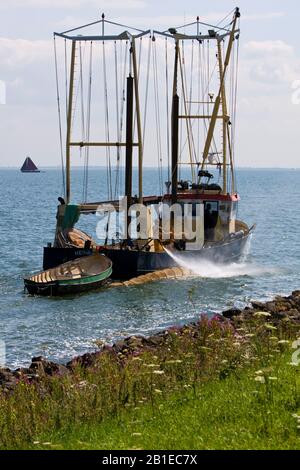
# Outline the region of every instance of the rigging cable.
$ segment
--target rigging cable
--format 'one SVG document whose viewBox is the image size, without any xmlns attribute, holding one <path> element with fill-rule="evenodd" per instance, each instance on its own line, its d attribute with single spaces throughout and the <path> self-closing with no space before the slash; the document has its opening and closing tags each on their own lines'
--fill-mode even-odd
<svg viewBox="0 0 300 470">
<path fill-rule="evenodd" d="M 141 36 L 140 41 L 138 58 L 137 71 L 137 83 L 139 84 L 140 73 L 141 63 L 142 43 L 143 45 L 142 40 L 143 39 Z M 137 114 L 135 111 L 134 116 L 134 122 L 133 126 L 134 132 L 133 131 L 134 138 L 134 142 L 135 140 L 135 136 L 137 124 Z"/>
<path fill-rule="evenodd" d="M 63 195 L 64 193 L 66 199 L 66 193 L 65 174 L 64 153 L 63 149 L 62 128 L 61 108 L 60 99 L 59 83 L 58 72 L 58 65 L 57 54 L 56 39 L 54 35 L 54 43 L 55 65 L 56 83 L 57 99 L 58 111 L 59 127 L 60 149 L 61 158 L 62 174 L 62 183 Z"/>
<path fill-rule="evenodd" d="M 163 194 L 163 186 L 162 163 L 162 155 L 161 132 L 161 125 L 160 116 L 159 97 L 158 86 L 157 56 L 156 41 L 154 41 L 153 54 L 153 59 L 154 81 L 154 94 L 155 108 L 156 130 L 157 147 L 158 157 L 158 165 L 159 181 L 160 193 Z"/>
<path fill-rule="evenodd" d="M 68 40 L 64 39 L 64 56 L 65 74 L 65 99 L 66 113 L 66 117 L 68 113 L 68 69 L 67 50 L 67 41 Z"/>
<path fill-rule="evenodd" d="M 198 65 L 197 69 L 198 83 L 198 91 L 197 96 L 198 106 L 200 106 L 201 94 L 201 84 L 202 86 L 201 79 L 201 72 L 200 74 L 201 66 L 201 43 L 202 42 L 198 41 Z M 197 156 L 196 160 L 198 164 L 199 163 L 200 153 L 200 121 L 198 118 L 197 127 Z"/>
<path fill-rule="evenodd" d="M 107 142 L 110 142 L 109 116 L 108 92 L 107 75 L 106 65 L 106 61 L 105 40 L 102 43 L 102 48 L 103 56 L 102 54 L 103 62 L 103 68 L 104 90 L 104 94 L 105 116 L 105 130 L 106 138 Z M 112 174 L 111 161 L 111 157 L 110 146 L 106 147 L 106 152 L 107 174 L 107 179 L 108 199 L 112 201 Z M 106 231 L 105 246 L 108 242 L 110 223 L 110 214 L 109 212 L 107 222 Z"/>
<path fill-rule="evenodd" d="M 126 78 L 127 66 L 129 49 L 128 46 L 128 41 L 126 41 L 125 45 L 124 58 L 123 62 L 124 64 L 122 78 L 120 94 L 121 92 L 121 102 L 120 123 L 120 140 L 122 141 L 123 136 L 124 116 L 125 107 L 126 99 L 125 95 L 126 91 Z M 124 183 L 120 180 L 120 184 Z M 119 192 L 120 194 L 120 189 Z"/>
<path fill-rule="evenodd" d="M 168 66 L 168 39 L 166 36 L 165 41 L 165 53 L 166 73 L 166 77 L 165 75 L 166 81 L 166 117 L 167 121 L 166 125 L 167 129 L 167 149 L 168 169 L 168 182 L 172 181 L 171 180 L 171 163 L 170 158 L 171 160 L 170 151 L 170 130 L 169 109 L 169 87 Z"/>
<path fill-rule="evenodd" d="M 179 51 L 179 58 L 181 77 L 182 89 L 183 95 L 184 111 L 186 116 L 188 116 L 187 102 L 186 95 L 186 84 L 185 71 L 184 64 L 185 66 L 184 53 L 184 47 L 183 50 L 183 54 L 181 59 L 181 57 L 180 48 Z M 189 152 L 191 167 L 192 179 L 194 183 L 194 178 L 193 157 L 193 136 L 191 130 L 190 122 L 190 118 L 186 117 L 187 137 L 188 142 Z"/>
<path fill-rule="evenodd" d="M 91 112 L 92 89 L 92 81 L 93 59 L 93 43 L 91 40 L 90 47 L 90 54 L 89 77 L 88 95 L 87 100 L 87 113 L 86 111 L 87 120 L 85 132 L 86 132 L 85 141 L 88 143 L 90 139 L 90 134 Z M 88 185 L 89 171 L 89 159 L 90 147 L 86 145 L 85 150 L 85 170 L 84 193 L 84 202 L 87 202 Z"/>
<path fill-rule="evenodd" d="M 121 141 L 120 136 L 120 131 L 119 124 L 120 120 L 119 105 L 119 88 L 118 67 L 118 63 L 117 44 L 115 40 L 114 42 L 114 48 L 115 70 L 115 81 L 116 103 L 116 117 L 117 135 L 118 143 L 122 142 Z M 117 158 L 116 171 L 115 192 L 114 196 L 115 200 L 117 198 L 119 179 L 121 153 L 119 145 L 117 148 Z"/>
<path fill-rule="evenodd" d="M 218 64 L 218 60 L 216 60 L 214 67 L 211 72 L 211 76 L 208 76 L 206 67 L 201 67 L 201 74 L 202 90 L 203 96 L 202 103 L 199 103 L 197 113 L 201 112 L 201 106 L 203 109 L 203 114 L 209 114 L 210 110 L 209 109 L 209 105 L 208 101 L 205 101 L 207 93 L 208 93 L 210 84 L 215 73 Z M 205 141 L 208 129 L 209 121 L 203 118 L 203 133 L 204 139 Z M 205 51 L 207 48 L 203 43 L 203 56 L 202 63 L 207 64 L 208 62 Z M 218 157 L 217 145 L 216 141 L 213 135 L 212 144 L 214 152 Z M 186 138 L 184 143 L 181 147 L 180 143 L 181 153 L 182 154 L 189 140 Z M 193 119 L 191 126 L 194 127 L 195 121 Z M 181 127 L 181 135 L 182 133 L 182 125 Z M 183 111 L 181 108 L 181 115 Z M 180 139 L 182 140 L 182 135 Z"/>
<path fill-rule="evenodd" d="M 106 62 L 105 45 L 105 41 L 102 42 L 103 48 L 103 63 L 104 85 L 104 93 L 105 115 L 105 130 L 107 142 L 110 142 L 109 116 L 108 93 L 107 77 Z M 107 176 L 108 198 L 112 200 L 112 186 L 111 177 L 112 173 L 111 168 L 111 156 L 110 147 L 106 147 L 107 172 Z"/>
<path fill-rule="evenodd" d="M 84 103 L 84 93 L 83 74 L 82 45 L 81 40 L 79 43 L 79 50 L 80 72 L 80 77 L 81 99 L 81 136 L 82 142 L 84 142 L 85 138 L 85 124 Z M 83 191 L 82 198 L 83 202 L 85 202 L 85 198 L 86 176 L 86 166 L 84 162 L 84 168 L 83 187 Z M 80 147 L 80 159 L 81 161 L 82 153 L 82 147 Z"/>
<path fill-rule="evenodd" d="M 149 87 L 150 68 L 151 64 L 151 57 L 152 47 L 153 37 L 150 36 L 149 39 L 148 52 L 147 63 L 146 82 L 145 98 L 144 115 L 143 137 L 143 142 L 145 143 L 146 128 L 147 116 L 148 103 Z"/>
<path fill-rule="evenodd" d="M 236 132 L 237 112 L 237 106 L 238 86 L 238 78 L 239 58 L 239 47 L 240 49 L 239 35 L 237 39 L 236 38 L 237 43 L 236 50 L 236 60 L 235 81 L 235 89 L 234 102 L 233 115 L 232 136 L 232 144 L 233 148 L 232 150 L 233 160 L 233 164 L 235 160 L 235 146 Z M 234 190 L 236 191 L 237 189 L 235 186 Z M 238 26 L 238 30 L 239 28 L 241 26 Z M 234 167 L 235 169 L 235 164 Z M 235 180 L 236 182 L 236 177 Z"/>
</svg>

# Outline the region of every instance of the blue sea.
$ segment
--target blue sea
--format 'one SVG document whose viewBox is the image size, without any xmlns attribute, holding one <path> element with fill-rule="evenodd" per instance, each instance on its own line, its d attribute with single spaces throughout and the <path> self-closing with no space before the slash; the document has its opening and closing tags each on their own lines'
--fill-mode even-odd
<svg viewBox="0 0 300 470">
<path fill-rule="evenodd" d="M 300 170 L 271 170 L 239 169 L 237 175 L 241 200 L 239 207 L 239 218 L 251 225 L 257 223 L 247 257 L 240 264 L 232 264 L 221 269 L 211 265 L 201 266 L 196 277 L 178 280 L 167 280 L 129 288 L 125 287 L 103 290 L 66 298 L 47 298 L 31 297 L 23 292 L 23 277 L 41 268 L 43 248 L 48 242 L 53 242 L 56 219 L 57 196 L 62 195 L 62 181 L 60 169 L 48 169 L 39 174 L 21 174 L 19 170 L 1 169 L 0 243 L 0 341 L 5 342 L 7 366 L 11 367 L 28 364 L 32 356 L 43 355 L 53 360 L 65 362 L 75 355 L 96 349 L 95 341 L 100 340 L 110 343 L 125 336 L 136 334 L 147 335 L 173 325 L 192 321 L 204 313 L 212 315 L 233 306 L 242 306 L 254 299 L 267 299 L 277 294 L 287 294 L 300 287 L 300 238 L 299 234 L 300 214 L 298 206 L 300 199 Z M 106 175 L 105 169 L 91 169 L 89 177 L 89 200 L 100 200 L 105 197 Z M 74 201 L 81 202 L 83 187 L 83 169 L 74 169 L 72 181 L 72 192 Z M 156 170 L 145 169 L 145 194 L 155 194 L 159 189 L 159 178 Z M 78 226 L 95 236 L 97 220 L 95 216 L 84 216 Z"/>
</svg>

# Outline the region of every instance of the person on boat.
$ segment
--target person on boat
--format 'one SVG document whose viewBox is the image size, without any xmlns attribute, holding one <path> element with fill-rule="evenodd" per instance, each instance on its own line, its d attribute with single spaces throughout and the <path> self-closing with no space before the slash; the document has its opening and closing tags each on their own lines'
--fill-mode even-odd
<svg viewBox="0 0 300 470">
<path fill-rule="evenodd" d="M 206 203 L 208 204 L 205 204 L 204 217 L 205 237 L 206 240 L 210 240 L 210 241 L 214 240 L 214 231 L 216 224 L 215 215 L 213 211 L 212 210 L 212 206 L 210 203 Z"/>
</svg>

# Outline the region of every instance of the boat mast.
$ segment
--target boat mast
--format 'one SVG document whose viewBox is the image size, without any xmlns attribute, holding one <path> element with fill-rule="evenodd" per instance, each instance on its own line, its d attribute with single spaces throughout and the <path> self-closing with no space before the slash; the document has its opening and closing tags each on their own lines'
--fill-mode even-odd
<svg viewBox="0 0 300 470">
<path fill-rule="evenodd" d="M 220 86 L 217 98 L 216 98 L 210 123 L 204 150 L 203 154 L 202 169 L 203 170 L 208 157 L 214 133 L 216 122 L 218 118 L 219 109 L 220 109 L 221 100 L 223 101 L 222 105 L 223 107 L 226 100 L 222 100 L 222 94 L 225 93 L 225 80 L 226 74 L 230 61 L 233 44 L 235 37 L 237 21 L 240 16 L 239 8 L 236 8 L 231 31 L 224 63 L 224 68 L 222 65 L 222 73 L 220 73 Z M 223 164 L 223 171 L 225 174 L 223 181 L 223 191 L 226 195 L 227 191 L 227 176 L 226 178 L 227 168 Z M 226 115 L 224 118 L 224 107 L 223 108 L 223 122 L 227 120 L 226 124 L 223 128 L 223 133 L 225 129 L 224 137 L 227 141 L 226 136 L 227 131 L 228 117 Z M 225 154 L 224 156 L 225 164 L 226 166 L 226 159 L 227 146 L 226 144 Z M 225 145 L 223 140 L 223 153 Z M 218 38 L 218 46 L 219 44 L 220 38 Z"/>
<path fill-rule="evenodd" d="M 130 207 L 132 203 L 132 167 L 133 145 L 133 85 L 134 80 L 131 74 L 127 78 L 127 97 L 126 120 L 126 157 L 125 180 L 125 194 L 127 199 L 126 210 L 126 219 L 127 223 L 126 232 L 126 238 L 128 238 L 128 228 L 130 223 L 130 219 L 128 216 L 128 212 Z"/>
<path fill-rule="evenodd" d="M 73 94 L 74 88 L 75 60 L 76 56 L 76 41 L 73 40 L 72 43 L 71 60 L 70 73 L 69 96 L 68 103 L 67 126 L 66 149 L 66 203 L 69 204 L 70 202 L 70 189 L 71 184 L 70 173 L 71 148 L 71 142 L 72 120 L 73 100 L 74 92 Z"/>
<path fill-rule="evenodd" d="M 177 39 L 175 42 L 175 58 L 174 69 L 173 90 L 172 113 L 172 137 L 171 135 L 172 141 L 172 202 L 173 204 L 177 202 L 178 174 L 178 135 L 179 107 L 179 97 L 177 91 L 178 70 L 179 50 L 179 42 Z"/>
<path fill-rule="evenodd" d="M 133 75 L 135 95 L 136 113 L 137 124 L 138 144 L 138 170 L 139 178 L 138 176 L 139 203 L 142 204 L 143 200 L 143 142 L 142 129 L 141 116 L 139 94 L 138 73 L 136 51 L 135 43 L 135 39 L 133 36 L 131 44 L 131 48 L 133 71 Z"/>
<path fill-rule="evenodd" d="M 221 85 L 221 91 L 222 113 L 223 127 L 222 131 L 223 143 L 223 193 L 227 195 L 227 128 L 229 119 L 227 109 L 226 92 L 225 87 L 225 83 L 222 79 L 223 73 L 223 68 L 222 53 L 221 44 L 220 40 L 217 41 L 218 53 L 219 69 Z"/>
<path fill-rule="evenodd" d="M 107 23 L 114 26 L 124 27 L 124 25 L 106 20 L 103 13 L 101 20 L 92 23 L 80 26 L 61 33 L 54 33 L 54 37 L 59 37 L 72 42 L 69 91 L 67 115 L 66 150 L 66 204 L 70 203 L 71 191 L 71 177 L 70 173 L 71 163 L 71 151 L 72 147 L 77 147 L 81 148 L 88 147 L 127 147 L 127 142 L 110 142 L 73 141 L 72 136 L 73 107 L 74 97 L 75 66 L 76 62 L 76 43 L 80 42 L 130 41 L 130 52 L 132 60 L 133 76 L 132 75 L 134 95 L 132 91 L 132 97 L 135 96 L 138 142 L 133 142 L 133 128 L 132 130 L 131 145 L 129 141 L 128 152 L 130 147 L 138 147 L 139 169 L 139 200 L 142 201 L 143 197 L 143 182 L 142 177 L 143 155 L 143 142 L 141 116 L 138 81 L 138 71 L 135 42 L 135 39 L 144 37 L 150 33 L 150 30 L 145 31 L 127 26 L 128 29 L 117 35 L 105 35 L 104 25 Z M 100 22 L 102 25 L 101 35 L 87 34 L 89 35 L 79 35 L 78 32 L 85 28 L 99 24 Z M 131 28 L 137 33 L 134 35 L 129 32 Z"/>
</svg>

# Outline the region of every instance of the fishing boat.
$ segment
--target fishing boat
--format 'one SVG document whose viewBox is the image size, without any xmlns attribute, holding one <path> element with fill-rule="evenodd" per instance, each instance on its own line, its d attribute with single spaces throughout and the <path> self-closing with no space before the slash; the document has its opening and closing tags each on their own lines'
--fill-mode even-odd
<svg viewBox="0 0 300 470">
<path fill-rule="evenodd" d="M 254 229 L 238 219 L 238 196 L 234 161 L 236 151 L 234 143 L 236 124 L 237 86 L 237 72 L 240 30 L 240 9 L 236 9 L 216 26 L 201 22 L 198 16 L 194 23 L 162 31 L 145 31 L 129 28 L 116 34 L 105 34 L 108 26 L 124 27 L 106 19 L 103 14 L 101 20 L 61 33 L 55 33 L 54 41 L 62 39 L 65 47 L 70 42 L 70 59 L 63 68 L 70 64 L 67 96 L 65 153 L 61 142 L 64 169 L 65 193 L 58 208 L 55 241 L 44 248 L 44 269 L 55 267 L 66 257 L 85 256 L 92 242 L 90 238 L 84 246 L 69 237 L 81 215 L 103 213 L 107 216 L 105 237 L 96 245 L 98 251 L 103 253 L 113 262 L 113 278 L 127 278 L 175 266 L 180 258 L 186 264 L 191 260 L 200 262 L 208 260 L 218 263 L 225 263 L 239 260 L 244 253 Z M 104 93 L 103 109 L 105 137 L 101 140 L 91 138 L 90 120 L 93 103 L 92 81 L 93 57 L 102 46 L 102 62 Z M 107 180 L 108 199 L 91 203 L 87 198 L 90 149 L 99 154 L 105 149 L 108 172 Z M 85 154 L 83 200 L 75 205 L 71 200 L 71 161 L 76 151 Z M 144 160 L 146 152 L 152 156 L 153 166 L 157 160 L 160 193 L 155 195 L 144 194 Z M 86 112 L 82 104 L 82 134 L 78 138 L 74 126 L 76 104 L 85 102 L 77 96 L 84 90 L 83 70 L 84 66 L 84 55 L 89 58 Z M 174 206 L 183 208 L 180 223 L 189 222 L 192 228 L 190 237 L 182 230 L 178 230 L 172 210 Z M 108 79 L 106 43 L 113 50 L 115 70 Z M 123 220 L 123 232 L 109 234 L 114 213 Z M 163 182 L 162 137 L 166 142 L 164 151 L 168 156 L 167 167 L 168 181 Z M 143 231 L 135 235 L 131 225 L 136 221 L 136 232 L 142 221 L 136 217 L 142 205 L 145 209 L 143 217 Z M 153 126 L 146 122 L 148 101 L 154 103 Z M 162 125 L 161 94 L 166 94 L 166 122 Z M 109 127 L 109 118 L 112 114 L 117 126 L 115 138 L 111 138 L 112 131 Z M 81 34 L 91 25 L 97 28 L 102 25 L 102 33 Z M 113 82 L 115 76 L 116 97 L 109 100 L 109 87 Z M 150 101 L 148 84 L 153 71 L 154 93 Z M 138 164 L 136 188 L 133 179 L 135 150 Z M 149 128 L 153 135 L 145 143 L 145 134 Z M 140 92 L 144 84 L 144 113 Z M 120 174 L 123 170 L 124 186 L 120 190 Z M 160 43 L 163 53 L 158 61 L 157 52 Z M 147 41 L 147 52 L 142 50 L 143 41 Z M 163 74 L 160 69 L 164 55 L 165 59 Z M 149 57 L 142 68 L 141 61 L 143 57 Z M 115 173 L 115 192 L 111 179 Z M 165 77 L 165 86 L 158 76 Z M 155 133 L 158 144 L 154 150 Z M 117 105 L 113 113 L 110 106 Z M 63 101 L 58 94 L 58 104 Z M 127 124 L 124 132 L 123 119 Z M 170 53 L 173 57 L 170 67 Z M 120 66 L 120 57 L 124 57 Z"/>
<path fill-rule="evenodd" d="M 25 287 L 29 294 L 34 295 L 40 295 L 49 296 L 70 294 L 83 292 L 101 287 L 106 284 L 112 273 L 112 264 L 110 260 L 103 255 L 97 254 L 85 257 L 64 263 L 55 268 L 37 273 L 25 279 L 24 278 Z"/>
<path fill-rule="evenodd" d="M 24 162 L 20 170 L 23 173 L 40 173 L 40 171 L 36 165 L 34 163 L 30 157 L 27 157 Z"/>
</svg>

